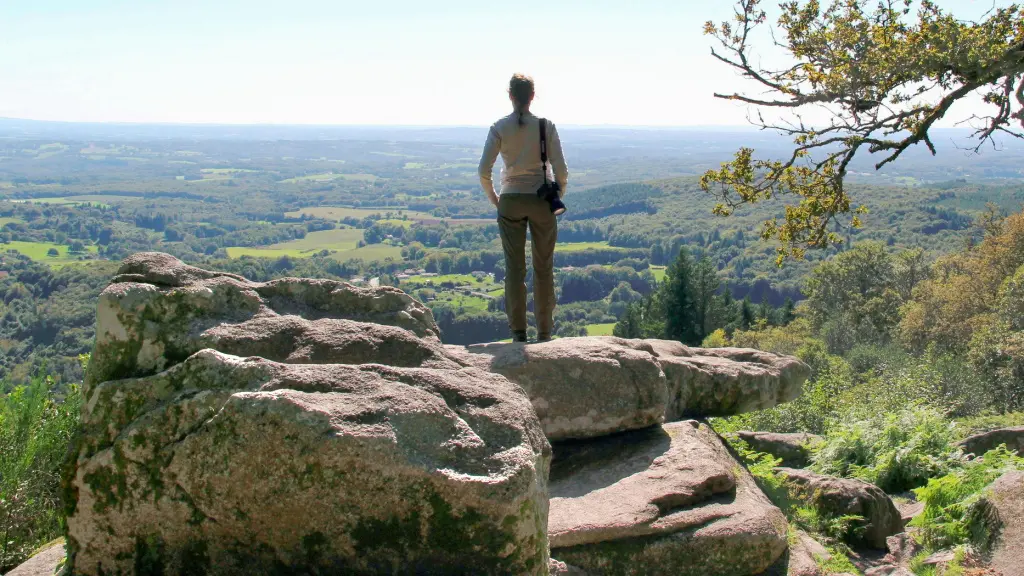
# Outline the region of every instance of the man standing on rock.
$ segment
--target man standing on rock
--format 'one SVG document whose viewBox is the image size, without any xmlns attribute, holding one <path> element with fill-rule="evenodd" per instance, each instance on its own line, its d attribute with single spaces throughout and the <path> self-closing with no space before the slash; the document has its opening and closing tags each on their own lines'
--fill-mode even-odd
<svg viewBox="0 0 1024 576">
<path fill-rule="evenodd" d="M 539 341 L 551 340 L 555 300 L 553 260 L 557 234 L 557 221 L 552 204 L 537 192 L 551 180 L 558 185 L 558 198 L 565 194 L 568 173 L 555 124 L 530 114 L 530 105 L 534 97 L 534 81 L 528 76 L 515 73 L 510 82 L 508 92 L 514 109 L 513 113 L 498 120 L 490 128 L 479 165 L 481 184 L 488 198 L 498 209 L 498 222 L 506 263 L 505 290 L 505 307 L 514 342 L 525 342 L 527 338 L 527 313 L 525 245 L 528 230 L 531 238 L 534 291 L 534 309 Z M 503 160 L 500 197 L 496 194 L 492 180 L 492 169 L 499 153 Z M 548 158 L 554 179 L 548 178 Z"/>
</svg>

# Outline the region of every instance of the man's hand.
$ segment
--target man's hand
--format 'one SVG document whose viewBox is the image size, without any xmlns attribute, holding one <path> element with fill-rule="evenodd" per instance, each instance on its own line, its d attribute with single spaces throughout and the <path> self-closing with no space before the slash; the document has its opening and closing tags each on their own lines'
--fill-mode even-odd
<svg viewBox="0 0 1024 576">
<path fill-rule="evenodd" d="M 498 207 L 499 201 L 499 199 L 497 195 L 493 193 L 489 194 L 488 193 L 488 198 L 492 205 L 496 207 Z"/>
</svg>

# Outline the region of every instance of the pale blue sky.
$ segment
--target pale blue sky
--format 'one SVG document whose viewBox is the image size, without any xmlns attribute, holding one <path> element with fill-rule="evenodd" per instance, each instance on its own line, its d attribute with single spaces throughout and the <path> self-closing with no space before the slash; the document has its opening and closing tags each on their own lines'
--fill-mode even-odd
<svg viewBox="0 0 1024 576">
<path fill-rule="evenodd" d="M 725 0 L 532 0 L 495 2 L 484 0 L 291 0 L 286 2 L 195 0 L 0 0 L 0 117 L 77 121 L 438 125 L 484 125 L 507 112 L 506 80 L 516 70 L 532 74 L 539 84 L 535 110 L 563 124 L 661 125 L 666 126 L 745 124 L 744 107 L 715 100 L 711 93 L 743 87 L 734 74 L 709 56 L 710 39 L 700 33 L 703 21 L 728 18 L 733 4 Z M 962 17 L 976 17 L 992 6 L 991 0 L 938 0 Z"/>
</svg>

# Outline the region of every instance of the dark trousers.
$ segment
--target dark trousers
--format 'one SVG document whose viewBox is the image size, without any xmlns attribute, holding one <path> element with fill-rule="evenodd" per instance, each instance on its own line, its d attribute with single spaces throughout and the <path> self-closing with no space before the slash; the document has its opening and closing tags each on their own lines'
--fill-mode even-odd
<svg viewBox="0 0 1024 576">
<path fill-rule="evenodd" d="M 557 237 L 557 219 L 551 212 L 547 202 L 533 194 L 502 194 L 499 199 L 498 212 L 498 223 L 506 264 L 505 289 L 505 306 L 510 328 L 514 331 L 525 331 L 527 327 L 526 265 L 525 248 L 528 229 L 531 237 L 534 292 L 534 311 L 539 336 L 551 336 L 553 327 L 553 313 L 555 305 L 555 296 L 553 272 L 553 259 Z"/>
</svg>

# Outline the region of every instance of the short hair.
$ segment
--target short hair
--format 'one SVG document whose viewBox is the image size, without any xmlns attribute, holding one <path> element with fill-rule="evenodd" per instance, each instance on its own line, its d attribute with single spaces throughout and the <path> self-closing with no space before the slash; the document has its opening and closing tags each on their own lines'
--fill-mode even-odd
<svg viewBox="0 0 1024 576">
<path fill-rule="evenodd" d="M 515 73 L 512 77 L 509 83 L 509 92 L 512 97 L 519 106 L 525 106 L 529 104 L 531 99 L 534 95 L 534 81 L 532 77 L 519 73 Z"/>
</svg>

